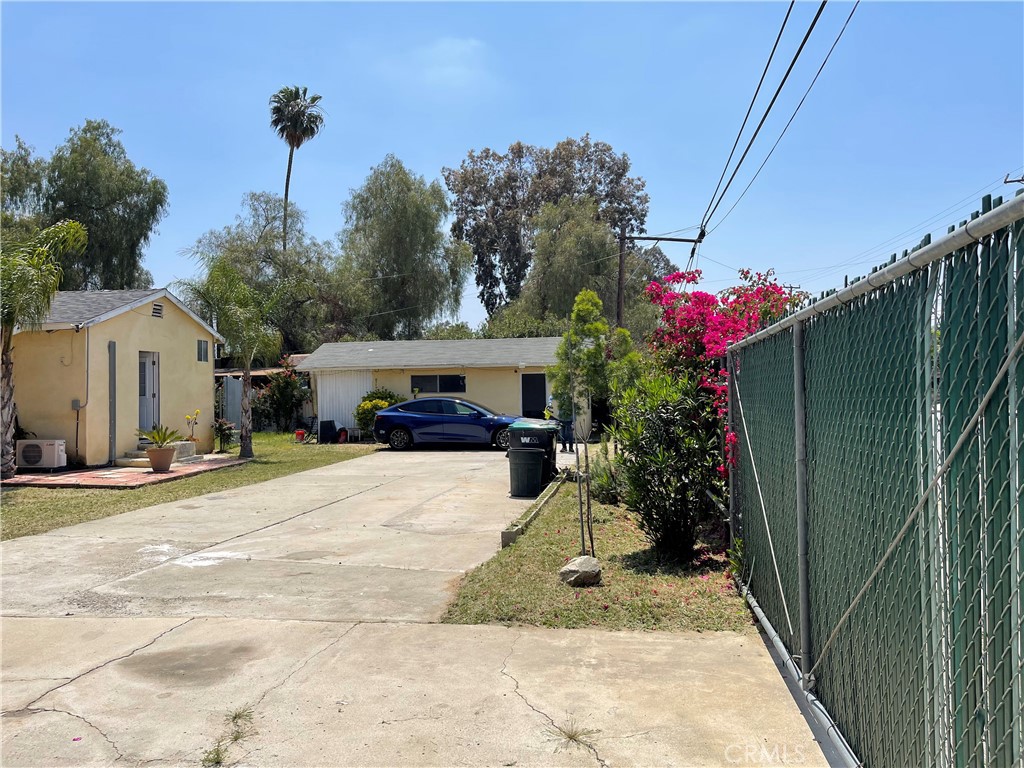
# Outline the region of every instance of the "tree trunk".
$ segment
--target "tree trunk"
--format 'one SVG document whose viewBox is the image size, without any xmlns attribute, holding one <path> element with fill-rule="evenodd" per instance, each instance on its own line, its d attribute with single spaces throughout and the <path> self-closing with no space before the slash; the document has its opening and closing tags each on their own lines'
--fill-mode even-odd
<svg viewBox="0 0 1024 768">
<path fill-rule="evenodd" d="M 247 363 L 243 371 L 242 383 L 240 431 L 240 458 L 254 458 L 252 444 L 252 415 L 250 395 L 251 381 L 251 364 Z"/>
<path fill-rule="evenodd" d="M 13 363 L 11 351 L 11 330 L 5 329 L 3 333 L 2 346 L 2 380 L 0 384 L 2 388 L 2 397 L 0 397 L 0 430 L 2 430 L 2 458 L 0 458 L 0 477 L 5 478 L 13 477 L 16 473 L 16 462 L 14 436 L 15 407 L 14 398 Z"/>
<path fill-rule="evenodd" d="M 287 249 L 287 232 L 288 210 L 290 179 L 292 168 L 294 151 L 294 147 L 290 147 L 288 161 L 286 176 L 286 181 L 284 195 L 283 228 L 282 253 L 286 253 Z"/>
</svg>

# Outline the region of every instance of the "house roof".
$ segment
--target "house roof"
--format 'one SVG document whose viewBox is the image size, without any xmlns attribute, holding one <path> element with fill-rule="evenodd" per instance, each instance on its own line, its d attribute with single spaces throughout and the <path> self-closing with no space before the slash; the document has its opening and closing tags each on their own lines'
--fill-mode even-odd
<svg viewBox="0 0 1024 768">
<path fill-rule="evenodd" d="M 223 341 L 221 335 L 166 289 L 156 289 L 71 291 L 59 291 L 55 294 L 48 314 L 42 325 L 44 331 L 72 327 L 80 328 L 94 325 L 153 301 L 165 299 L 174 304 L 215 337 L 219 341 Z"/>
<path fill-rule="evenodd" d="M 344 342 L 323 344 L 296 367 L 301 371 L 336 370 L 455 368 L 546 366 L 556 363 L 555 353 L 562 337 L 543 337 L 539 338 L 355 342 Z"/>
<path fill-rule="evenodd" d="M 144 302 L 162 292 L 161 289 L 141 289 L 139 290 L 102 290 L 58 291 L 54 296 L 48 316 L 44 322 L 48 324 L 55 323 L 77 324 L 86 323 L 98 317 L 140 301 Z"/>
</svg>

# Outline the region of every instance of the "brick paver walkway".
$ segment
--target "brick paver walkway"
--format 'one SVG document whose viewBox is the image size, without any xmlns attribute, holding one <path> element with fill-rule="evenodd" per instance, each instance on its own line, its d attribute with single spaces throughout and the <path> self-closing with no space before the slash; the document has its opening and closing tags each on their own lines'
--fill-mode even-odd
<svg viewBox="0 0 1024 768">
<path fill-rule="evenodd" d="M 90 488 L 136 488 L 146 485 L 161 483 L 226 467 L 244 464 L 247 460 L 231 456 L 220 456 L 208 455 L 200 462 L 173 465 L 168 472 L 156 473 L 147 468 L 123 467 L 110 467 L 42 473 L 24 473 L 23 469 L 12 479 L 3 481 L 3 485 L 8 487 L 28 486 L 54 488 L 65 487 Z"/>
</svg>

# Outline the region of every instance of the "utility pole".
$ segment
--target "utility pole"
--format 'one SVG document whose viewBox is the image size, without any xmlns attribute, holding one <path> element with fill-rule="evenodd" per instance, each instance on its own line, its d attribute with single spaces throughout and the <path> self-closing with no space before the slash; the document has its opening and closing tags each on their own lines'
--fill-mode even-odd
<svg viewBox="0 0 1024 768">
<path fill-rule="evenodd" d="M 624 223 L 620 228 L 619 239 L 619 260 L 616 317 L 616 326 L 621 328 L 623 324 L 624 308 L 625 278 L 625 268 L 626 242 L 646 241 L 663 242 L 681 242 L 697 244 L 701 242 L 705 234 L 703 229 L 697 239 L 668 237 L 646 236 L 627 236 L 626 227 Z"/>
<path fill-rule="evenodd" d="M 616 323 L 616 327 L 622 327 L 623 323 L 624 311 L 625 274 L 626 234 L 626 226 L 624 222 L 620 228 L 620 232 L 618 240 L 619 246 L 618 277 L 617 290 Z"/>
</svg>

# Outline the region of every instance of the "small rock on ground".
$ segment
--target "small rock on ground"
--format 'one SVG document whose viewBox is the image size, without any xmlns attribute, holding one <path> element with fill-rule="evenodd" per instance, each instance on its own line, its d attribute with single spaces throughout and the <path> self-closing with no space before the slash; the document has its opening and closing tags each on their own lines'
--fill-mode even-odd
<svg viewBox="0 0 1024 768">
<path fill-rule="evenodd" d="M 591 586 L 599 584 L 601 580 L 602 571 L 600 563 L 596 558 L 589 556 L 581 556 L 573 559 L 560 569 L 559 574 L 561 580 L 570 586 Z"/>
</svg>

